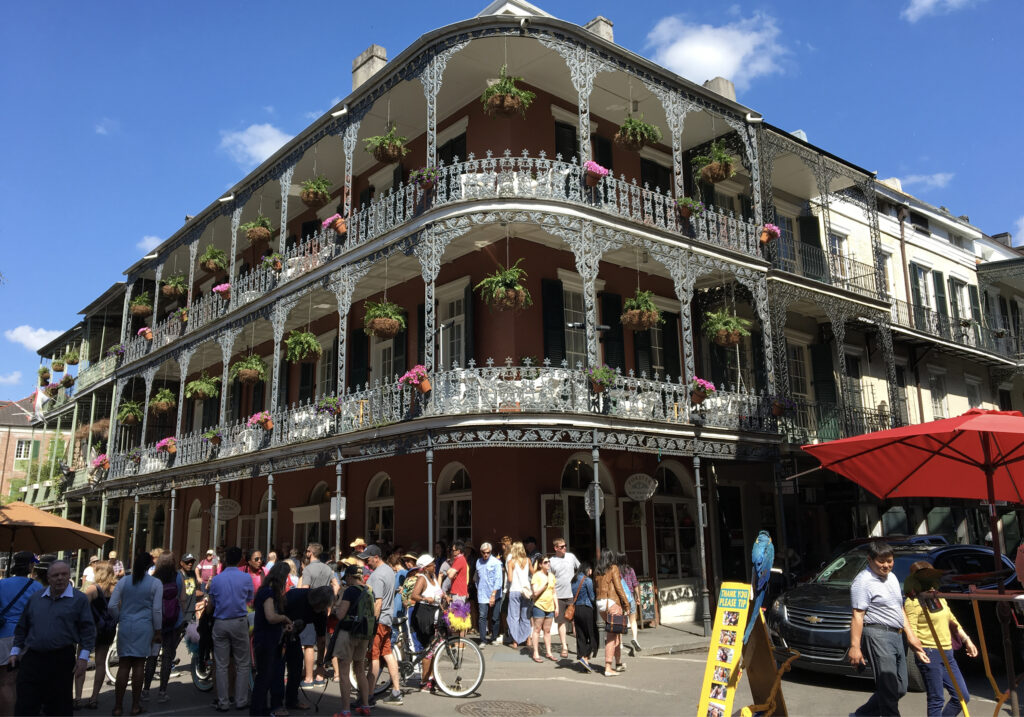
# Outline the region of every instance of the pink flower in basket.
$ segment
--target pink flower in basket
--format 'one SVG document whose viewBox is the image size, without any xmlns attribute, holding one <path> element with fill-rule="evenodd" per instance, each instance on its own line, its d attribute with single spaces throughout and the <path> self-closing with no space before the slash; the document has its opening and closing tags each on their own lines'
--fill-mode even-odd
<svg viewBox="0 0 1024 717">
<path fill-rule="evenodd" d="M 418 387 L 420 383 L 428 377 L 426 368 L 422 365 L 416 365 L 400 377 L 399 382 L 400 385 L 404 384 L 413 387 Z"/>
<path fill-rule="evenodd" d="M 583 166 L 584 171 L 595 174 L 601 177 L 607 176 L 609 173 L 608 169 L 589 159 Z"/>
<path fill-rule="evenodd" d="M 770 235 L 775 239 L 779 238 L 781 234 L 781 230 L 778 226 L 771 223 L 767 223 L 762 226 L 762 231 L 766 232 Z"/>
<path fill-rule="evenodd" d="M 137 333 L 138 337 L 143 335 L 151 330 L 149 326 L 145 326 L 141 328 L 140 328 Z"/>
<path fill-rule="evenodd" d="M 337 213 L 323 220 L 322 224 L 322 228 L 326 228 L 332 225 L 336 221 L 342 219 L 340 214 Z"/>
<path fill-rule="evenodd" d="M 91 465 L 98 468 L 109 461 L 107 454 L 104 453 L 99 455 L 91 461 Z"/>
<path fill-rule="evenodd" d="M 231 288 L 230 283 L 222 283 L 224 284 L 217 285 L 212 288 L 212 291 L 219 294 L 229 292 Z"/>
<path fill-rule="evenodd" d="M 702 391 L 709 395 L 713 394 L 716 390 L 715 385 L 710 381 L 695 376 L 690 383 L 690 391 Z"/>
<path fill-rule="evenodd" d="M 263 422 L 271 419 L 271 414 L 267 411 L 262 411 L 252 415 L 247 421 L 247 427 L 254 427 L 262 424 Z"/>
<path fill-rule="evenodd" d="M 158 442 L 155 447 L 157 451 L 164 452 L 168 451 L 169 447 L 176 444 L 176 437 L 166 437 Z"/>
</svg>

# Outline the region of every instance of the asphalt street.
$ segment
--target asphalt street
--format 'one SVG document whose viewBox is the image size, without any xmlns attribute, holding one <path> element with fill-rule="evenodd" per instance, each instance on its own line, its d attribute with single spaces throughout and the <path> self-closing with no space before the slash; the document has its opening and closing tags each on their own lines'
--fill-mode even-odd
<svg viewBox="0 0 1024 717">
<path fill-rule="evenodd" d="M 374 715 L 463 715 L 482 717 L 543 715 L 696 715 L 705 661 L 702 652 L 687 652 L 671 655 L 625 657 L 627 671 L 614 678 L 582 673 L 571 659 L 539 664 L 509 647 L 490 647 L 485 650 L 486 674 L 478 695 L 460 700 L 406 689 L 403 706 L 376 706 Z M 813 716 L 847 715 L 868 698 L 871 681 L 796 671 L 785 676 L 783 690 L 791 715 Z M 148 715 L 213 715 L 212 693 L 196 690 L 186 669 L 172 679 L 168 692 L 171 700 L 160 705 L 153 696 L 145 705 Z M 337 684 L 329 683 L 325 692 L 306 690 L 305 699 L 313 704 L 320 697 L 319 711 L 292 711 L 291 715 L 333 715 L 341 708 Z M 990 714 L 994 707 L 992 692 L 982 674 L 967 678 L 973 695 L 970 709 L 978 714 Z M 926 714 L 924 694 L 909 694 L 900 704 L 903 715 Z M 82 710 L 78 715 L 109 714 L 113 706 L 113 688 L 105 685 L 97 711 Z M 752 700 L 743 681 L 734 702 L 734 715 Z M 182 665 L 187 664 L 187 656 L 182 649 Z M 125 715 L 131 706 L 126 697 Z M 230 714 L 248 714 L 232 710 Z"/>
</svg>

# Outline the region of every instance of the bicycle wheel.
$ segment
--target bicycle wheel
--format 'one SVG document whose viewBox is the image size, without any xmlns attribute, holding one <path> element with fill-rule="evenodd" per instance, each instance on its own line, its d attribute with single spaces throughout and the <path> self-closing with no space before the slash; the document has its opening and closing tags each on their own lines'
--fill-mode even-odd
<svg viewBox="0 0 1024 717">
<path fill-rule="evenodd" d="M 119 661 L 119 657 L 117 651 L 116 639 L 110 646 L 108 650 L 104 667 L 106 679 L 109 685 L 115 685 L 116 677 Z"/>
<path fill-rule="evenodd" d="M 212 657 L 202 660 L 198 654 L 192 657 L 191 669 L 192 681 L 196 688 L 204 692 L 208 692 L 213 688 L 214 678 L 213 662 Z"/>
<path fill-rule="evenodd" d="M 432 673 L 436 686 L 446 694 L 453 697 L 465 697 L 475 692 L 482 682 L 485 669 L 483 654 L 475 643 L 467 639 L 458 637 L 448 637 L 435 651 L 432 669 Z"/>
</svg>

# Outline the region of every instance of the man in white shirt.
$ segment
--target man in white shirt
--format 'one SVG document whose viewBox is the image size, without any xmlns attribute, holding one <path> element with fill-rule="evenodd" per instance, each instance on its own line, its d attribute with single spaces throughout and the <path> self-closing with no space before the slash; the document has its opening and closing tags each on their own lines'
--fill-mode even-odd
<svg viewBox="0 0 1024 717">
<path fill-rule="evenodd" d="M 81 578 L 81 587 L 84 589 L 95 582 L 94 567 L 100 558 L 94 555 L 90 559 L 89 564 L 83 571 Z"/>
<path fill-rule="evenodd" d="M 572 601 L 571 581 L 579 567 L 580 563 L 573 553 L 567 551 L 567 546 L 565 540 L 557 537 L 553 542 L 554 556 L 550 558 L 550 568 L 555 577 L 555 592 L 558 603 L 559 611 L 556 619 L 561 647 L 561 657 L 568 657 L 567 638 L 567 624 L 571 623 L 564 618 L 566 608 Z"/>
</svg>

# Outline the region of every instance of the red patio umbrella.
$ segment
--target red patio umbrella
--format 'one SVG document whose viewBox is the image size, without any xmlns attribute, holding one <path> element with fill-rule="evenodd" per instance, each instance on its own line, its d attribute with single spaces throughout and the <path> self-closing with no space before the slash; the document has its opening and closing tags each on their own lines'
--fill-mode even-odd
<svg viewBox="0 0 1024 717">
<path fill-rule="evenodd" d="M 1024 416 L 1021 412 L 972 409 L 961 416 L 802 447 L 821 462 L 822 467 L 847 477 L 882 499 L 906 497 L 932 497 L 987 500 L 996 571 L 1003 569 L 999 537 L 999 523 L 995 506 L 996 499 L 1024 504 Z M 1013 694 L 1013 666 L 1007 616 L 1000 610 L 1007 672 Z M 998 580 L 999 592 L 1004 592 L 1004 581 Z M 1015 699 L 1012 713 L 1019 714 Z"/>
</svg>

